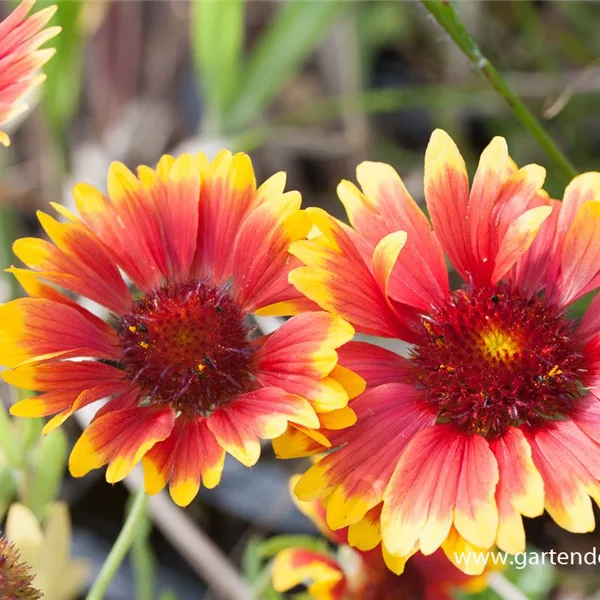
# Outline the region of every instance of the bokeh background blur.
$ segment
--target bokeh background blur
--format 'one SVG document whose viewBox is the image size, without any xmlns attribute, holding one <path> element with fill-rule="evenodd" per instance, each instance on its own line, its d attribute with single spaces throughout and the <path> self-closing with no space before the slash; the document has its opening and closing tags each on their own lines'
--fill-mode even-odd
<svg viewBox="0 0 600 600">
<path fill-rule="evenodd" d="M 506 136 L 512 156 L 520 164 L 536 162 L 548 168 L 547 191 L 559 198 L 567 181 L 506 105 L 418 2 L 383 1 L 223 0 L 189 2 L 185 0 L 63 0 L 53 21 L 64 29 L 52 43 L 58 54 L 46 65 L 47 81 L 30 100 L 33 109 L 8 126 L 13 145 L 0 153 L 0 266 L 9 267 L 14 261 L 10 248 L 15 238 L 40 233 L 34 212 L 54 201 L 71 206 L 71 185 L 83 180 L 103 188 L 109 163 L 117 159 L 132 167 L 155 163 L 163 152 L 202 151 L 211 156 L 223 147 L 250 152 L 260 180 L 281 169 L 288 173 L 288 189 L 301 189 L 305 205 L 320 205 L 343 217 L 334 189 L 341 178 L 353 179 L 355 166 L 364 159 L 388 161 L 400 172 L 413 196 L 422 202 L 423 153 L 432 129 L 445 128 L 457 142 L 472 174 L 478 155 L 494 135 Z M 579 170 L 595 170 L 600 166 L 600 35 L 599 2 L 505 0 L 459 3 L 458 10 L 466 26 L 509 85 L 533 111 Z M 228 459 L 223 484 L 213 491 L 203 491 L 188 511 L 188 522 L 171 521 L 149 534 L 155 560 L 126 567 L 112 585 L 110 600 L 134 599 L 133 579 L 158 573 L 158 589 L 170 588 L 179 599 L 203 598 L 205 588 L 192 559 L 175 548 L 193 527 L 203 531 L 252 578 L 258 573 L 256 548 L 271 534 L 311 532 L 313 527 L 296 512 L 288 497 L 287 480 L 298 464 L 278 461 L 268 452 L 251 472 Z M 60 494 L 71 505 L 76 553 L 88 557 L 98 567 L 121 527 L 128 490 L 105 485 L 101 471 L 80 480 L 64 479 Z M 597 593 L 598 568 L 570 568 L 557 573 L 546 568 L 520 573 L 529 597 L 577 600 Z M 542 549 L 584 550 L 600 543 L 600 535 L 571 536 L 543 518 L 527 524 L 532 544 Z M 3 301 L 21 293 L 9 278 L 1 275 L 0 296 Z M 0 492 L 0 511 L 13 489 L 3 482 Z M 76 438 L 79 425 L 74 421 L 66 427 L 70 441 Z M 1 0 L 0 17 L 9 13 L 15 3 Z M 4 390 L 3 400 L 9 404 L 12 390 Z"/>
</svg>

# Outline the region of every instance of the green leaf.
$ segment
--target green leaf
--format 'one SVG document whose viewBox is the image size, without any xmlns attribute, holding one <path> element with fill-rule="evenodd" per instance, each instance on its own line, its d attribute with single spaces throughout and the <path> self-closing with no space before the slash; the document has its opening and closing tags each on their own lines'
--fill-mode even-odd
<svg viewBox="0 0 600 600">
<path fill-rule="evenodd" d="M 175 594 L 170 590 L 163 590 L 159 596 L 159 600 L 177 600 L 177 598 Z"/>
<path fill-rule="evenodd" d="M 321 552 L 328 552 L 328 547 L 327 542 L 323 539 L 307 535 L 295 534 L 290 535 L 282 535 L 273 537 L 266 540 L 259 545 L 257 549 L 263 559 L 269 558 L 273 557 L 283 550 L 293 547 L 297 547 L 309 549 Z"/>
<path fill-rule="evenodd" d="M 23 502 L 42 520 L 46 517 L 47 512 L 58 496 L 66 467 L 68 452 L 68 441 L 65 433 L 60 428 L 41 438 L 38 446 L 31 456 L 32 470 L 25 474 L 23 490 Z"/>
<path fill-rule="evenodd" d="M 262 561 L 261 547 L 264 543 L 264 538 L 260 536 L 256 535 L 249 538 L 248 542 L 246 545 L 242 559 L 242 571 L 245 579 L 249 582 L 254 582 L 258 577 L 261 571 Z"/>
<path fill-rule="evenodd" d="M 246 71 L 246 77 L 237 101 L 230 112 L 227 121 L 231 132 L 240 132 L 266 109 L 285 84 L 290 79 L 348 5 L 348 3 L 335 0 L 289 0 L 282 3 L 273 21 L 257 43 L 251 55 Z"/>
<path fill-rule="evenodd" d="M 44 424 L 43 418 L 24 418 L 18 420 L 18 424 L 23 453 L 28 453 L 38 442 L 42 437 L 42 431 Z M 20 393 L 20 398 L 25 399 L 27 392 L 23 393 Z M 24 392 L 24 390 L 19 390 L 19 392 Z"/>
<path fill-rule="evenodd" d="M 52 21 L 52 25 L 61 25 L 62 31 L 50 43 L 56 50 L 56 54 L 46 65 L 44 69 L 48 77 L 44 85 L 44 108 L 48 122 L 54 133 L 64 135 L 64 129 L 72 119 L 79 104 L 79 94 L 81 87 L 81 72 L 83 64 L 83 33 L 79 25 L 81 12 L 84 2 L 69 0 L 42 0 L 40 7 L 58 4 L 58 9 Z"/>
<path fill-rule="evenodd" d="M 273 561 L 270 561 L 260 572 L 256 578 L 252 582 L 252 587 L 250 595 L 251 600 L 282 600 L 284 597 L 273 588 L 272 577 Z"/>
<path fill-rule="evenodd" d="M 17 441 L 12 421 L 7 412 L 2 402 L 0 400 L 0 447 L 4 452 L 6 458 L 11 465 L 16 467 L 20 465 L 22 462 L 23 457 L 19 450 L 20 446 Z"/>
<path fill-rule="evenodd" d="M 13 474 L 13 470 L 8 464 L 3 467 L 0 467 L 0 522 L 4 519 L 6 513 L 9 507 L 12 503 L 17 493 L 17 486 Z"/>
<path fill-rule="evenodd" d="M 533 550 L 528 550 L 526 556 L 528 560 L 523 568 L 517 568 L 518 564 L 515 557 L 512 565 L 505 574 L 507 578 L 519 588 L 526 596 L 532 600 L 544 600 L 548 595 L 555 582 L 556 571 L 553 565 L 545 561 L 543 553 L 536 552 Z M 537 560 L 533 558 L 537 556 Z"/>
<path fill-rule="evenodd" d="M 191 2 L 191 39 L 196 70 L 200 80 L 201 93 L 206 103 L 207 121 L 204 125 L 204 129 L 216 134 L 222 131 L 224 117 L 231 106 L 239 90 L 242 68 L 242 54 L 244 39 L 245 0 L 233 0 L 211 1 L 196 0 Z"/>
<path fill-rule="evenodd" d="M 527 553 L 508 557 L 511 565 L 503 572 L 503 576 L 523 593 L 529 600 L 543 600 L 547 598 L 555 582 L 556 571 L 550 562 L 543 555 L 532 548 L 528 548 Z M 481 592 L 473 594 L 460 593 L 456 596 L 460 600 L 502 600 L 501 596 L 492 589 L 487 589 Z M 523 563 L 523 558 L 527 558 L 527 562 Z"/>
</svg>

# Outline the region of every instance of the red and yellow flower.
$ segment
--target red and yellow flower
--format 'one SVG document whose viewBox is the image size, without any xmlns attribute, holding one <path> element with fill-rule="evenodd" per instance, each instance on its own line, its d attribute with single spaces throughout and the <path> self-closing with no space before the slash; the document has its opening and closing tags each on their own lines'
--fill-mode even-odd
<svg viewBox="0 0 600 600">
<path fill-rule="evenodd" d="M 24 0 L 0 25 L 0 127 L 25 110 L 27 106 L 20 101 L 25 94 L 44 80 L 45 76 L 37 71 L 56 53 L 53 48 L 40 49 L 41 46 L 60 32 L 61 27 L 51 27 L 44 29 L 56 10 L 56 5 L 46 8 L 30 16 L 26 16 L 35 4 L 35 0 Z M 8 135 L 0 129 L 0 144 L 8 146 L 10 142 Z"/>
<path fill-rule="evenodd" d="M 330 420 L 347 417 L 347 377 L 337 375 L 337 348 L 352 338 L 353 328 L 339 317 L 318 311 L 297 315 L 269 336 L 255 336 L 247 316 L 263 308 L 283 307 L 288 312 L 313 307 L 287 282 L 288 272 L 298 264 L 288 253 L 289 243 L 304 238 L 311 226 L 297 191 L 284 193 L 285 175 L 279 172 L 257 188 L 249 156 L 222 151 L 211 163 L 203 155 L 163 156 L 155 170 L 142 165 L 136 176 L 120 163 L 110 166 L 107 195 L 84 183 L 73 189 L 80 218 L 60 205 L 53 206 L 67 221 L 62 223 L 42 212 L 38 217 L 51 241 L 34 238 L 18 239 L 13 251 L 30 269 L 10 268 L 29 295 L 0 307 L 0 362 L 10 368 L 2 374 L 13 385 L 43 393 L 13 405 L 11 414 L 28 417 L 55 416 L 46 424 L 46 432 L 59 425 L 79 409 L 108 398 L 77 442 L 70 457 L 70 472 L 76 477 L 107 464 L 106 480 L 113 483 L 123 479 L 142 460 L 148 493 L 157 493 L 169 482 L 171 494 L 177 504 L 186 505 L 197 495 L 201 480 L 207 488 L 219 484 L 226 451 L 248 467 L 256 463 L 260 453 L 260 439 L 274 439 L 291 424 L 307 431 L 320 427 L 320 414 Z M 88 298 L 97 310 L 91 311 L 72 300 L 72 293 Z M 364 382 L 355 376 L 353 393 L 359 393 Z"/>
<path fill-rule="evenodd" d="M 590 497 L 600 502 L 600 300 L 598 295 L 581 321 L 566 313 L 572 303 L 600 285 L 600 173 L 585 173 L 568 185 L 562 202 L 549 199 L 541 190 L 546 172 L 536 164 L 517 169 L 509 157 L 505 140 L 496 137 L 483 153 L 471 187 L 461 154 L 445 132 L 435 131 L 425 155 L 425 196 L 431 224 L 411 197 L 396 172 L 389 165 L 365 162 L 356 169 L 361 189 L 344 180 L 337 189 L 353 227 L 347 226 L 318 209 L 308 209 L 321 236 L 292 244 L 291 252 L 306 265 L 291 272 L 290 279 L 308 298 L 352 323 L 358 332 L 402 340 L 413 345 L 407 358 L 364 342 L 351 342 L 340 351 L 340 363 L 366 379 L 368 390 L 350 404 L 358 417 L 358 425 L 339 432 L 320 431 L 336 449 L 310 468 L 295 489 L 301 499 L 327 498 L 327 521 L 333 529 L 350 526 L 350 542 L 362 549 L 374 548 L 382 538 L 386 553 L 401 561 L 419 551 L 429 556 L 442 546 L 451 559 L 456 549 L 498 547 L 512 554 L 525 550 L 522 516 L 535 517 L 546 509 L 559 525 L 572 532 L 589 532 L 595 525 Z M 446 256 L 465 283 L 453 291 L 446 268 Z M 287 443 L 299 445 L 294 431 L 279 441 L 279 453 L 285 456 Z"/>
<path fill-rule="evenodd" d="M 348 546 L 348 529 L 333 531 L 327 526 L 323 504 L 317 501 L 297 503 L 299 509 L 313 521 L 328 540 L 337 545 L 336 553 L 304 547 L 293 547 L 283 550 L 276 556 L 273 567 L 273 585 L 278 592 L 285 592 L 299 585 L 307 585 L 309 596 L 315 600 L 392 600 L 408 598 L 427 600 L 452 600 L 454 592 L 460 591 L 468 593 L 480 591 L 486 588 L 486 576 L 468 576 L 458 569 L 439 551 L 428 557 L 418 554 L 407 566 L 403 574 L 398 576 L 388 569 L 379 549 L 367 551 L 356 551 Z"/>
</svg>

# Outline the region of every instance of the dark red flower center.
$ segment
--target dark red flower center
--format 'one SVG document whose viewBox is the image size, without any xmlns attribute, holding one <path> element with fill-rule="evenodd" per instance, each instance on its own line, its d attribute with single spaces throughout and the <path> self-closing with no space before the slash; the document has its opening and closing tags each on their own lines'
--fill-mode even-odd
<svg viewBox="0 0 600 600">
<path fill-rule="evenodd" d="M 500 436 L 510 425 L 541 425 L 544 420 L 565 418 L 573 410 L 576 399 L 582 395 L 583 388 L 580 382 L 584 367 L 581 349 L 574 335 L 574 322 L 566 317 L 563 311 L 547 303 L 543 297 L 524 298 L 502 286 L 495 289 L 461 290 L 455 291 L 447 304 L 422 320 L 428 341 L 414 350 L 412 359 L 415 366 L 418 385 L 424 390 L 427 400 L 438 412 L 438 422 L 452 422 L 464 431 L 490 437 Z"/>
<path fill-rule="evenodd" d="M 211 285 L 207 280 L 181 284 L 167 285 L 135 302 L 130 312 L 118 318 L 118 332 L 123 350 L 122 364 L 129 377 L 146 393 L 146 401 L 152 403 L 171 403 L 175 409 L 191 414 L 196 413 L 206 414 L 252 387 L 252 347 L 248 339 L 249 329 L 244 322 L 244 313 L 234 302 L 226 289 Z"/>
</svg>

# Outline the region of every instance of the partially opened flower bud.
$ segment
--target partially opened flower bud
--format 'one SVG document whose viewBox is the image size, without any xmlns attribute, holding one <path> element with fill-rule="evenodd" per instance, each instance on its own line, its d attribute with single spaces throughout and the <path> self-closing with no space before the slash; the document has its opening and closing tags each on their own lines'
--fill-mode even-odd
<svg viewBox="0 0 600 600">
<path fill-rule="evenodd" d="M 6 537 L 0 537 L 0 597 L 4 600 L 38 600 L 42 598 L 41 593 L 32 586 L 34 577 L 29 566 L 21 560 L 19 553 L 12 543 Z"/>
</svg>

